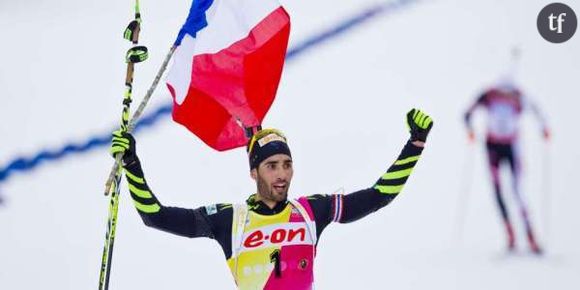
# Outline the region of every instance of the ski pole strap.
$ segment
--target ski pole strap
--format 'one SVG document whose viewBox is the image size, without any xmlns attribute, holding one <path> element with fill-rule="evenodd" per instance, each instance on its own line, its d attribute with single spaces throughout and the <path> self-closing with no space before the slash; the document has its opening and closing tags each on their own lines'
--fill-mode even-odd
<svg viewBox="0 0 580 290">
<path fill-rule="evenodd" d="M 140 29 L 140 18 L 139 20 L 135 19 L 136 20 L 131 21 L 127 27 L 124 32 L 124 38 L 129 41 L 136 43 L 136 39 Z"/>
<path fill-rule="evenodd" d="M 134 46 L 127 51 L 126 58 L 126 62 L 129 63 L 139 63 L 144 61 L 148 59 L 148 49 L 144 46 Z"/>
</svg>

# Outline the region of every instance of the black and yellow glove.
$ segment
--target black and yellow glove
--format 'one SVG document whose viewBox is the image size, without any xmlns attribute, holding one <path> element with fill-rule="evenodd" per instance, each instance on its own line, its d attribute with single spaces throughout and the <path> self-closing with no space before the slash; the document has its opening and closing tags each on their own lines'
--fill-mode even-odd
<svg viewBox="0 0 580 290">
<path fill-rule="evenodd" d="M 425 142 L 430 131 L 433 126 L 433 121 L 431 117 L 424 113 L 420 110 L 416 109 L 411 109 L 407 114 L 407 123 L 411 135 L 410 140 L 413 141 L 420 141 Z"/>
<path fill-rule="evenodd" d="M 121 130 L 118 130 L 113 132 L 113 133 L 110 151 L 111 154 L 114 158 L 118 153 L 123 154 L 123 161 L 124 165 L 130 164 L 138 160 L 136 153 L 136 143 L 134 138 L 131 134 Z"/>
</svg>

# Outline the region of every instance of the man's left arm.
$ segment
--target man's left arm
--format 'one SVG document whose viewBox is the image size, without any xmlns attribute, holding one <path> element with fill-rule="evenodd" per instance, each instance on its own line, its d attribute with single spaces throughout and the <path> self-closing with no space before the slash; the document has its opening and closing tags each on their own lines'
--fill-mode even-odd
<svg viewBox="0 0 580 290">
<path fill-rule="evenodd" d="M 538 121 L 541 127 L 542 133 L 545 140 L 550 140 L 551 135 L 551 131 L 548 125 L 548 123 L 542 111 L 533 100 L 529 97 L 525 95 L 521 95 L 521 99 L 522 105 L 524 109 L 528 109 L 531 111 Z"/>
<path fill-rule="evenodd" d="M 363 217 L 384 207 L 397 197 L 402 190 L 419 159 L 424 148 L 414 145 L 410 140 L 404 147 L 398 158 L 378 180 L 372 187 L 344 195 L 338 195 L 334 198 L 340 199 L 337 203 L 340 207 L 334 209 L 335 215 L 334 222 L 347 223 L 355 221 Z"/>
<path fill-rule="evenodd" d="M 372 187 L 344 195 L 340 194 L 328 196 L 312 196 L 310 202 L 314 209 L 317 217 L 317 223 L 322 229 L 331 222 L 347 223 L 355 221 L 387 205 L 399 195 L 417 163 L 420 158 L 427 136 L 433 125 L 433 121 L 429 116 L 418 110 L 414 109 L 407 114 L 407 122 L 411 135 L 411 137 L 402 150 L 397 159 L 379 179 Z M 324 208 L 327 214 L 321 214 L 317 208 Z M 324 207 L 320 205 L 328 204 Z M 321 221 L 319 217 L 324 218 Z"/>
</svg>

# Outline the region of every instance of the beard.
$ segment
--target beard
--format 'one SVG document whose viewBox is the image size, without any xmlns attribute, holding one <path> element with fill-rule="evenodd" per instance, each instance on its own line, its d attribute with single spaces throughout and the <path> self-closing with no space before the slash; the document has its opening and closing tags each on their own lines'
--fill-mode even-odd
<svg viewBox="0 0 580 290">
<path fill-rule="evenodd" d="M 273 185 L 269 185 L 265 180 L 258 175 L 257 177 L 257 181 L 258 193 L 262 199 L 274 201 L 278 203 L 286 200 L 287 199 L 290 182 L 287 181 L 284 189 L 280 191 L 280 190 L 275 189 Z"/>
</svg>

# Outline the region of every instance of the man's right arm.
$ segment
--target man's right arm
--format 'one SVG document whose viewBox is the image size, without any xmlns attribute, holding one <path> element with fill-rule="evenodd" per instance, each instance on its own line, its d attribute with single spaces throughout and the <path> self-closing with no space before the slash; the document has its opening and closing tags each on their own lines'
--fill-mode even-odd
<svg viewBox="0 0 580 290">
<path fill-rule="evenodd" d="M 464 118 L 466 122 L 469 122 L 472 114 L 478 107 L 485 104 L 487 100 L 488 91 L 487 93 L 487 91 L 483 93 L 476 99 L 476 100 L 467 110 L 464 115 Z"/>
<path fill-rule="evenodd" d="M 221 205 L 191 209 L 175 207 L 170 207 L 162 205 L 151 190 L 145 178 L 139 159 L 136 155 L 135 151 L 135 140 L 131 135 L 120 131 L 116 131 L 113 136 L 111 152 L 114 155 L 121 152 L 124 153 L 123 161 L 125 173 L 131 197 L 139 215 L 147 226 L 178 235 L 192 238 L 199 237 L 206 237 L 218 240 L 222 244 L 227 238 L 226 236 L 231 226 L 232 214 L 231 206 Z M 216 210 L 212 211 L 215 206 Z"/>
<path fill-rule="evenodd" d="M 479 97 L 468 109 L 465 113 L 464 116 L 464 122 L 468 132 L 468 136 L 469 140 L 473 142 L 475 139 L 475 135 L 471 120 L 473 112 L 481 105 L 485 105 L 485 103 L 487 99 L 487 92 L 486 92 L 479 96 Z"/>
<path fill-rule="evenodd" d="M 136 161 L 124 167 L 131 197 L 136 208 L 144 223 L 148 226 L 174 234 L 191 238 L 198 237 L 212 237 L 212 227 L 207 218 L 204 208 L 191 209 L 163 206 L 152 192 L 149 187 L 144 177 L 140 162 Z"/>
</svg>

